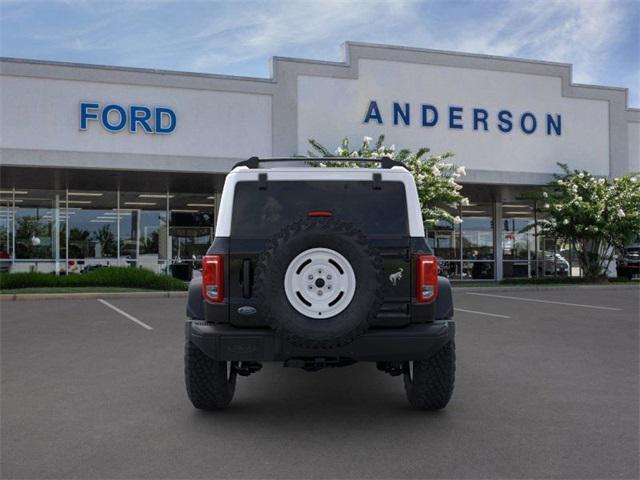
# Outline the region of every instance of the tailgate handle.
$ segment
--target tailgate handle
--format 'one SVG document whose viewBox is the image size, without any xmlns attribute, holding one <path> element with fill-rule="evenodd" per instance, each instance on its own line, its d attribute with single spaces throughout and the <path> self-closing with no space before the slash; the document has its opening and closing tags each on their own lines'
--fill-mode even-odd
<svg viewBox="0 0 640 480">
<path fill-rule="evenodd" d="M 244 298 L 251 298 L 251 259 L 244 259 L 242 269 L 242 294 Z"/>
</svg>

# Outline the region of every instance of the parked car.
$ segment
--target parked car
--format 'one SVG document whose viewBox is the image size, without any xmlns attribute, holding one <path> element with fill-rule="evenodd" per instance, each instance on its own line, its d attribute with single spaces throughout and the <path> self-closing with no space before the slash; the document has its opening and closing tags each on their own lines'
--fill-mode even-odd
<svg viewBox="0 0 640 480">
<path fill-rule="evenodd" d="M 634 275 L 640 275 L 640 242 L 626 246 L 621 252 L 617 259 L 616 266 L 617 275 L 620 277 L 627 277 L 630 281 Z"/>
<path fill-rule="evenodd" d="M 544 261 L 538 264 L 538 270 L 540 275 L 547 276 L 557 275 L 560 276 L 565 276 L 569 274 L 570 268 L 570 264 L 568 260 L 559 253 L 545 252 L 544 255 Z"/>
<path fill-rule="evenodd" d="M 0 273 L 6 273 L 10 271 L 11 267 L 11 258 L 9 254 L 5 251 L 4 250 L 0 250 Z"/>
<path fill-rule="evenodd" d="M 254 158 L 239 164 L 226 176 L 214 240 L 202 262 L 202 275 L 193 277 L 189 289 L 185 350 L 185 374 L 188 397 L 197 409 L 216 409 L 228 406 L 234 394 L 237 375 L 246 376 L 260 370 L 263 362 L 282 362 L 285 367 L 297 367 L 308 371 L 347 366 L 359 361 L 375 362 L 378 369 L 393 376 L 403 375 L 406 396 L 413 407 L 429 410 L 445 408 L 453 392 L 455 369 L 453 306 L 450 283 L 438 274 L 438 263 L 426 241 L 417 191 L 412 175 L 398 162 L 383 158 L 380 168 L 259 167 L 265 160 Z M 276 161 L 301 163 L 299 157 Z"/>
</svg>

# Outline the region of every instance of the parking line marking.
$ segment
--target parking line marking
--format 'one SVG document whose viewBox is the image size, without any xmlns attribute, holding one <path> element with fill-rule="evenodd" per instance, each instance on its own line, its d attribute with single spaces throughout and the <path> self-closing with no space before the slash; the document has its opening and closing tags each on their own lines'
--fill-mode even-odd
<svg viewBox="0 0 640 480">
<path fill-rule="evenodd" d="M 516 300 L 528 301 L 533 302 L 553 304 L 586 308 L 599 309 L 603 310 L 618 311 L 623 310 L 619 308 L 590 305 L 546 300 L 534 299 L 522 297 L 508 296 L 502 295 L 490 294 L 471 292 L 465 292 L 469 295 L 473 295 Z"/>
<path fill-rule="evenodd" d="M 120 314 L 139 325 L 148 330 L 152 330 L 152 327 L 141 321 L 124 311 L 115 306 L 108 302 L 102 299 L 98 299 L 98 303 L 99 302 L 115 311 Z"/>
<path fill-rule="evenodd" d="M 480 315 L 496 317 L 501 318 L 510 319 L 511 317 L 506 315 L 496 314 L 492 313 L 482 312 L 472 310 L 468 310 L 455 307 L 454 308 L 454 312 L 458 311 L 466 313 L 470 313 Z"/>
</svg>

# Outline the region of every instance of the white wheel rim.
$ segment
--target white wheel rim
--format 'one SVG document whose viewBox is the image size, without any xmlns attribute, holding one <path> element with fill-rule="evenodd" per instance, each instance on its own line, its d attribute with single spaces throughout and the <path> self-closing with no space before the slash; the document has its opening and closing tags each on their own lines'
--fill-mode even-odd
<svg viewBox="0 0 640 480">
<path fill-rule="evenodd" d="M 345 310 L 353 298 L 356 287 L 355 275 L 352 267 L 346 258 L 336 251 L 325 248 L 312 248 L 301 253 L 290 263 L 285 274 L 284 285 L 287 298 L 292 306 L 300 313 L 310 318 L 324 319 L 333 317 Z"/>
</svg>

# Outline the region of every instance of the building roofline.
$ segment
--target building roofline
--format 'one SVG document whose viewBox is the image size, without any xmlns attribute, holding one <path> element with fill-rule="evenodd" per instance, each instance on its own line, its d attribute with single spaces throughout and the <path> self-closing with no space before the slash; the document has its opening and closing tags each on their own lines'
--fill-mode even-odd
<svg viewBox="0 0 640 480">
<path fill-rule="evenodd" d="M 467 58 L 478 60 L 486 60 L 494 62 L 507 62 L 513 64 L 526 64 L 534 66 L 543 66 L 568 71 L 568 82 L 570 87 L 615 91 L 625 93 L 625 109 L 633 114 L 640 109 L 628 106 L 628 88 L 624 87 L 589 84 L 580 84 L 572 82 L 573 72 L 573 64 L 567 63 L 483 54 L 383 44 L 350 41 L 346 41 L 341 44 L 343 51 L 343 61 L 330 61 L 281 56 L 274 56 L 270 58 L 271 72 L 270 77 L 254 77 L 218 74 L 147 68 L 121 66 L 32 59 L 11 57 L 0 57 L 0 63 L 77 68 L 91 70 L 106 70 L 126 73 L 151 74 L 166 76 L 188 77 L 196 79 L 204 79 L 249 82 L 255 82 L 261 84 L 274 84 L 278 82 L 278 63 L 290 63 L 336 67 L 351 67 L 352 49 L 357 48 L 404 52 L 426 55 L 441 55 L 445 57 Z M 356 58 L 368 58 L 365 54 Z"/>
<path fill-rule="evenodd" d="M 158 69 L 138 67 L 131 67 L 112 65 L 83 63 L 47 60 L 32 59 L 13 57 L 0 57 L 0 62 L 20 64 L 28 64 L 88 69 L 108 70 L 115 71 L 164 75 L 173 75 L 195 77 L 221 79 L 274 83 L 272 78 L 231 75 L 184 71 L 163 69 Z"/>
</svg>

